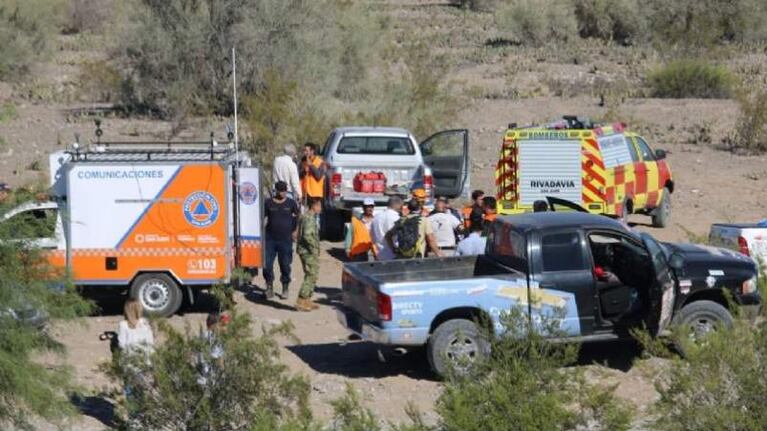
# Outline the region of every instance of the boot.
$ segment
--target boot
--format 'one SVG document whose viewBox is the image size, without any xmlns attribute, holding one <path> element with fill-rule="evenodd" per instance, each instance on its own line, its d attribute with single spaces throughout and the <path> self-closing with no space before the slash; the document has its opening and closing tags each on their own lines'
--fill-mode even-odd
<svg viewBox="0 0 767 431">
<path fill-rule="evenodd" d="M 308 312 L 312 310 L 312 309 L 308 302 L 309 301 L 308 299 L 299 297 L 296 303 L 295 307 L 297 311 L 301 311 Z"/>
<path fill-rule="evenodd" d="M 279 297 L 284 300 L 287 299 L 288 299 L 289 291 L 289 283 L 283 283 L 282 286 L 282 291 L 280 295 L 279 293 Z"/>
<path fill-rule="evenodd" d="M 312 298 L 307 298 L 307 304 L 310 308 L 311 310 L 315 310 L 320 308 L 319 305 L 314 302 Z"/>
<path fill-rule="evenodd" d="M 267 283 L 265 294 L 266 299 L 272 299 L 274 296 L 274 292 L 273 283 Z"/>
</svg>

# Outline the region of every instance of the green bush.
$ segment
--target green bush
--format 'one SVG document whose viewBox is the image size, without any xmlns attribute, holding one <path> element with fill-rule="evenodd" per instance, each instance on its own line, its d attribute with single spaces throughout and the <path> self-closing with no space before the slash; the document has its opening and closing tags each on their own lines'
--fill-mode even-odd
<svg viewBox="0 0 767 431">
<path fill-rule="evenodd" d="M 29 71 L 33 63 L 48 53 L 57 31 L 63 3 L 58 0 L 3 0 L 0 4 L 0 80 L 13 80 L 25 76 Z"/>
<path fill-rule="evenodd" d="M 19 215 L 0 224 L 0 347 L 0 425 L 2 429 L 34 429 L 30 422 L 39 416 L 56 423 L 74 414 L 75 410 L 65 395 L 72 389 L 70 370 L 58 360 L 65 352 L 63 346 L 53 338 L 50 332 L 13 318 L 10 310 L 26 315 L 34 309 L 52 319 L 72 319 L 90 312 L 90 304 L 82 299 L 59 271 L 47 265 L 44 254 L 21 239 L 39 237 L 43 234 L 52 235 L 56 219 L 49 217 L 42 219 L 32 216 Z M 6 202 L 0 202 L 0 214 L 22 198 L 15 192 Z M 43 364 L 39 362 L 40 355 L 49 355 L 57 360 Z"/>
<path fill-rule="evenodd" d="M 574 0 L 579 35 L 584 38 L 596 38 L 608 41 L 614 41 L 624 44 L 630 43 L 642 38 L 645 25 L 644 18 L 641 12 L 639 0 Z"/>
<path fill-rule="evenodd" d="M 677 60 L 655 70 L 648 75 L 648 80 L 653 96 L 663 98 L 726 98 L 731 96 L 734 83 L 734 77 L 725 67 L 711 64 L 703 60 Z"/>
<path fill-rule="evenodd" d="M 544 318 L 542 322 L 531 322 L 526 315 L 526 309 L 513 309 L 502 317 L 502 322 L 509 331 L 494 344 L 492 358 L 485 363 L 477 364 L 469 375 L 455 375 L 447 384 L 437 404 L 437 411 L 441 417 L 440 429 L 445 431 L 522 430 L 552 430 L 574 429 L 588 424 L 589 429 L 619 430 L 628 428 L 631 416 L 627 408 L 615 399 L 612 389 L 589 384 L 580 370 L 566 367 L 576 361 L 578 345 L 551 343 L 547 338 L 561 333 L 558 318 Z"/>
<path fill-rule="evenodd" d="M 661 396 L 654 408 L 657 419 L 654 424 L 655 429 L 662 431 L 749 430 L 757 431 L 767 429 L 767 412 L 763 407 L 767 401 L 767 327 L 764 322 L 755 327 L 745 321 L 738 321 L 732 330 L 716 332 L 708 336 L 702 345 L 685 347 L 686 358 L 674 360 L 668 370 L 661 374 L 657 388 Z"/>
<path fill-rule="evenodd" d="M 176 430 L 273 430 L 304 429 L 312 420 L 308 405 L 309 385 L 303 378 L 289 374 L 286 366 L 280 360 L 280 350 L 275 337 L 289 334 L 289 324 L 266 329 L 263 335 L 254 336 L 249 316 L 232 312 L 230 323 L 216 332 L 216 339 L 224 352 L 220 360 L 211 357 L 211 342 L 205 337 L 193 333 L 188 326 L 183 334 L 162 321 L 160 327 L 164 341 L 156 348 L 148 363 L 139 352 L 119 357 L 106 367 L 109 375 L 119 384 L 127 383 L 132 389 L 134 395 L 122 401 L 127 411 L 132 429 L 141 430 L 171 429 Z M 209 365 L 206 372 L 201 372 L 200 359 Z"/>
<path fill-rule="evenodd" d="M 171 117 L 180 115 L 214 113 L 228 115 L 232 110 L 230 53 L 232 47 L 237 47 L 239 90 L 244 94 L 250 94 L 261 88 L 266 71 L 277 71 L 283 80 L 299 83 L 303 98 L 308 94 L 338 92 L 344 95 L 358 90 L 359 81 L 367 78 L 367 69 L 373 65 L 378 57 L 375 46 L 382 40 L 379 23 L 368 19 L 364 5 L 346 0 L 219 0 L 201 1 L 171 0 L 165 1 L 136 0 L 136 5 L 121 36 L 115 59 L 123 72 L 123 104 L 131 110 Z"/>
<path fill-rule="evenodd" d="M 578 37 L 577 22 L 575 16 L 575 8 L 570 0 L 559 0 L 548 2 L 541 2 L 533 0 L 509 0 L 496 12 L 496 22 L 499 29 L 514 39 L 525 45 L 540 46 L 547 43 L 566 42 Z"/>
</svg>

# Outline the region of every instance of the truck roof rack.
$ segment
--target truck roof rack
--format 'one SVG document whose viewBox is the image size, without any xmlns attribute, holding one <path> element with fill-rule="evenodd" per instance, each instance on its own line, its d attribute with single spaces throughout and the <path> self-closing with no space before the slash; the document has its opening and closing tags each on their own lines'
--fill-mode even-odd
<svg viewBox="0 0 767 431">
<path fill-rule="evenodd" d="M 561 119 L 540 125 L 530 125 L 519 127 L 514 123 L 509 123 L 509 129 L 528 129 L 533 128 L 538 129 L 561 130 L 577 129 L 594 130 L 598 135 L 607 130 L 618 133 L 624 131 L 628 125 L 621 122 L 611 123 L 595 122 L 588 118 L 582 118 L 572 115 L 563 115 Z"/>
<path fill-rule="evenodd" d="M 238 159 L 236 147 L 233 141 L 234 135 L 231 129 L 227 128 L 227 134 L 228 142 L 222 145 L 217 142 L 212 131 L 209 140 L 205 141 L 102 141 L 101 118 L 94 119 L 96 142 L 81 147 L 79 140 L 79 134 L 75 134 L 75 142 L 65 153 L 69 154 L 73 162 L 84 162 L 169 161 L 233 161 Z"/>
<path fill-rule="evenodd" d="M 233 143 L 219 144 L 214 140 L 210 141 L 159 141 L 155 142 L 133 141 L 100 142 L 81 147 L 76 143 L 65 152 L 72 156 L 72 161 L 79 162 L 138 161 L 226 161 L 233 160 L 236 154 Z"/>
</svg>

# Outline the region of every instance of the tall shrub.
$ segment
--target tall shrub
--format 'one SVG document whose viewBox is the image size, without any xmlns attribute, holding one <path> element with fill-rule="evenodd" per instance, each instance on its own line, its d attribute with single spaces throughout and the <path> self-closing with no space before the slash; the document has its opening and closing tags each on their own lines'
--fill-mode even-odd
<svg viewBox="0 0 767 431">
<path fill-rule="evenodd" d="M 734 83 L 734 76 L 723 66 L 714 65 L 704 60 L 694 59 L 684 59 L 671 62 L 651 72 L 648 76 L 648 82 L 655 97 L 668 98 L 726 98 L 732 95 Z"/>
<path fill-rule="evenodd" d="M 52 364 L 43 364 L 37 361 L 40 355 L 46 353 L 56 356 L 64 353 L 64 346 L 55 340 L 50 333 L 39 327 L 30 317 L 35 316 L 51 319 L 71 319 L 87 314 L 90 309 L 89 303 L 80 298 L 63 274 L 48 265 L 44 255 L 27 240 L 40 237 L 52 236 L 55 225 L 55 217 L 28 217 L 23 214 L 0 223 L 0 428 L 32 429 L 31 419 L 39 416 L 57 423 L 75 412 L 67 397 L 67 392 L 72 389 L 69 370 L 58 361 Z M 0 204 L 0 213 L 7 209 Z"/>
</svg>

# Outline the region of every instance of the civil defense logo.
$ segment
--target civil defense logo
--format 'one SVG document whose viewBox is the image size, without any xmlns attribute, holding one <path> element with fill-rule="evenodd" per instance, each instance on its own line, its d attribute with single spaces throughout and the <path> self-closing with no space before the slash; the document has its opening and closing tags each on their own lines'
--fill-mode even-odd
<svg viewBox="0 0 767 431">
<path fill-rule="evenodd" d="M 201 191 L 193 193 L 186 198 L 183 205 L 183 209 L 184 215 L 187 221 L 194 226 L 199 227 L 205 227 L 215 223 L 219 214 L 219 206 L 214 196 L 207 192 Z"/>
<path fill-rule="evenodd" d="M 250 205 L 254 204 L 257 200 L 258 196 L 258 191 L 256 187 L 253 183 L 249 182 L 243 182 L 240 187 L 240 200 L 246 205 Z"/>
</svg>

